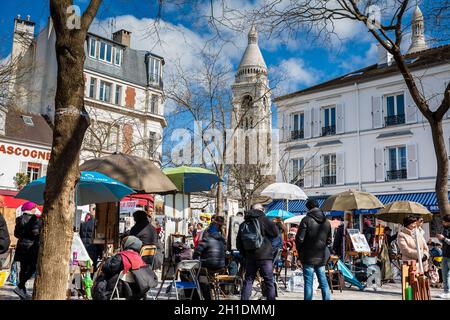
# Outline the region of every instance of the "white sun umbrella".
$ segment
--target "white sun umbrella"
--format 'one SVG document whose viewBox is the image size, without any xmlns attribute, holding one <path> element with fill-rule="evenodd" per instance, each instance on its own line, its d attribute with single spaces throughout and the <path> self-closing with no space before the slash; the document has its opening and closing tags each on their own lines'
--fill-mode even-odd
<svg viewBox="0 0 450 320">
<path fill-rule="evenodd" d="M 300 223 L 302 220 L 306 215 L 299 215 L 295 216 L 291 218 L 286 219 L 284 222 L 286 224 L 300 224 Z"/>
<path fill-rule="evenodd" d="M 288 200 L 306 200 L 308 197 L 302 189 L 296 185 L 287 183 L 273 183 L 266 187 L 261 193 L 261 195 L 269 197 L 273 199 L 282 199 L 287 200 L 287 206 L 286 210 L 288 211 Z"/>
</svg>

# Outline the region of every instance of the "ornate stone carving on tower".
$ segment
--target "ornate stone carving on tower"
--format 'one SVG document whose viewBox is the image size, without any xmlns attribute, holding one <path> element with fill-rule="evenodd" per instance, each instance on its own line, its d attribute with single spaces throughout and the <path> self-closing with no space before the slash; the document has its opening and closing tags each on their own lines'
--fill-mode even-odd
<svg viewBox="0 0 450 320">
<path fill-rule="evenodd" d="M 412 42 L 406 54 L 414 53 L 420 51 L 425 50 L 429 48 L 426 42 L 425 37 L 425 31 L 424 18 L 422 12 L 417 4 L 413 14 L 412 21 L 412 33 L 411 40 Z"/>
<path fill-rule="evenodd" d="M 232 86 L 233 104 L 233 110 L 231 124 L 231 129 L 238 129 L 234 137 L 234 162 L 239 169 L 239 174 L 247 173 L 254 176 L 263 174 L 265 179 L 270 178 L 272 167 L 272 125 L 271 102 L 271 92 L 269 87 L 268 70 L 258 44 L 258 33 L 255 25 L 252 26 L 248 34 L 248 44 L 237 70 L 234 82 Z M 257 177 L 252 177 L 250 180 L 256 184 Z M 238 178 L 234 177 L 235 183 Z"/>
</svg>

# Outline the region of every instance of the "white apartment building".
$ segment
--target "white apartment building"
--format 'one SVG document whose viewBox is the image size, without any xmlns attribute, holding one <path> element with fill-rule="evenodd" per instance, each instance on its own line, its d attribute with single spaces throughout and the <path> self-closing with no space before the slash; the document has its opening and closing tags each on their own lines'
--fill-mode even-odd
<svg viewBox="0 0 450 320">
<path fill-rule="evenodd" d="M 380 45 L 378 63 L 331 80 L 275 99 L 278 118 L 278 126 L 281 130 L 279 147 L 280 157 L 284 160 L 276 180 L 295 183 L 304 189 L 309 196 L 319 196 L 319 205 L 327 196 L 350 189 L 357 189 L 377 194 L 382 202 L 389 202 L 395 200 L 409 200 L 421 202 L 434 212 L 439 211 L 434 192 L 436 172 L 436 163 L 430 127 L 414 103 L 404 81 L 395 64 L 385 50 Z M 450 81 L 450 45 L 428 49 L 423 47 L 423 41 L 414 41 L 414 37 L 423 35 L 423 30 L 416 30 L 413 35 L 413 42 L 422 46 L 420 51 L 412 45 L 405 58 L 424 95 L 428 99 L 432 110 L 436 109 L 443 99 L 444 89 Z M 450 154 L 450 110 L 444 117 L 443 128 L 449 154 Z M 304 211 L 304 205 L 298 204 L 297 211 Z M 416 9 L 415 19 L 421 18 Z"/>
<path fill-rule="evenodd" d="M 91 125 L 86 134 L 81 155 L 82 160 L 100 156 L 115 152 L 122 152 L 153 159 L 160 164 L 162 151 L 162 132 L 167 125 L 164 115 L 164 105 L 162 95 L 163 83 L 162 79 L 164 59 L 150 52 L 130 48 L 131 32 L 124 30 L 120 30 L 112 34 L 112 40 L 89 32 L 85 44 L 86 58 L 84 70 L 86 88 L 85 93 L 86 108 L 91 118 Z M 27 95 L 18 98 L 17 106 L 27 112 L 45 115 L 52 121 L 54 114 L 54 100 L 56 89 L 57 65 L 55 49 L 56 35 L 51 21 L 35 36 L 34 24 L 28 17 L 25 21 L 18 16 L 15 20 L 15 24 L 12 56 L 13 60 L 19 56 L 23 57 L 19 66 L 28 76 L 14 84 L 13 92 L 30 91 Z"/>
</svg>

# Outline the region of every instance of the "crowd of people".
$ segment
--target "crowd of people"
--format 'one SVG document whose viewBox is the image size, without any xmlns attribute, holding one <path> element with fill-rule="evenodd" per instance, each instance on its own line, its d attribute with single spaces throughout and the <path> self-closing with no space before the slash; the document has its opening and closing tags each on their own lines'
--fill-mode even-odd
<svg viewBox="0 0 450 320">
<path fill-rule="evenodd" d="M 286 266 L 290 265 L 294 268 L 301 266 L 303 273 L 305 300 L 312 300 L 314 273 L 317 277 L 323 300 L 331 300 L 331 295 L 325 268 L 331 255 L 343 256 L 344 223 L 340 218 L 332 218 L 340 220 L 333 234 L 330 221 L 319 208 L 315 200 L 309 199 L 306 204 L 308 211 L 298 226 L 294 225 L 288 230 L 279 217 L 271 221 L 266 215 L 264 207 L 260 204 L 256 204 L 247 212 L 239 214 L 242 218 L 235 240 L 238 255 L 232 255 L 232 263 L 228 263 L 227 244 L 224 234 L 225 220 L 223 215 L 214 215 L 209 224 L 205 221 L 189 225 L 188 232 L 193 238 L 193 258 L 201 261 L 202 269 L 206 276 L 226 270 L 231 274 L 243 273 L 243 284 L 240 294 L 242 300 L 250 300 L 255 278 L 262 277 L 264 285 L 264 297 L 269 300 L 275 300 L 277 293 L 274 278 L 275 263 L 281 254 Z M 93 291 L 93 299 L 109 299 L 117 282 L 120 294 L 129 299 L 141 299 L 145 294 L 139 289 L 117 279 L 121 273 L 136 272 L 144 267 L 161 268 L 163 261 L 162 247 L 160 238 L 161 231 L 155 223 L 149 210 L 137 210 L 133 215 L 135 222 L 134 226 L 122 235 L 121 245 L 122 250 L 104 261 Z M 436 235 L 437 241 L 426 242 L 422 226 L 424 222 L 420 216 L 409 215 L 404 218 L 402 226 L 395 235 L 389 227 L 384 228 L 384 240 L 389 250 L 389 256 L 399 254 L 402 260 L 418 260 L 419 251 L 421 253 L 420 262 L 425 273 L 431 278 L 436 277 L 442 279 L 444 291 L 440 298 L 450 299 L 449 285 L 450 277 L 450 216 L 444 216 L 442 224 L 443 232 Z M 20 264 L 19 280 L 14 292 L 22 299 L 31 299 L 25 284 L 32 278 L 36 271 L 42 222 L 36 204 L 28 202 L 22 205 L 21 214 L 17 216 L 14 235 L 18 240 L 15 250 L 15 262 Z M 95 206 L 90 206 L 90 211 L 85 217 L 80 227 L 80 237 L 93 263 L 95 272 L 103 257 L 104 247 L 94 243 L 95 215 Z M 0 254 L 6 252 L 10 245 L 10 239 L 5 220 L 0 214 Z M 369 220 L 364 220 L 363 233 L 369 243 L 375 242 L 375 229 Z M 141 249 L 146 246 L 154 246 L 157 254 L 146 257 L 141 255 Z M 209 284 L 201 284 L 202 294 L 207 299 L 211 299 Z M 155 274 L 148 274 L 148 282 L 154 281 Z M 241 267 L 236 267 L 237 261 Z"/>
</svg>

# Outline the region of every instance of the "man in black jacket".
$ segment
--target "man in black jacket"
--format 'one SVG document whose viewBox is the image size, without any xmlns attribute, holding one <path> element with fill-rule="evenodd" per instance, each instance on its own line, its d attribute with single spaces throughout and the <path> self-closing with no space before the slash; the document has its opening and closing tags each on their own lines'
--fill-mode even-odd
<svg viewBox="0 0 450 320">
<path fill-rule="evenodd" d="M 270 240 L 278 236 L 278 229 L 275 224 L 266 217 L 264 213 L 264 207 L 260 204 L 255 204 L 245 217 L 243 222 L 253 219 L 257 219 L 259 223 L 264 240 L 262 244 L 258 249 L 252 250 L 245 250 L 241 235 L 242 228 L 240 226 L 237 238 L 237 248 L 243 256 L 245 260 L 245 279 L 241 295 L 241 300 L 249 300 L 251 295 L 253 284 L 257 271 L 259 270 L 267 289 L 266 294 L 268 300 L 275 300 L 275 289 L 273 279 L 272 245 Z"/>
<path fill-rule="evenodd" d="M 3 216 L 3 215 L 0 214 L 0 254 L 4 253 L 5 252 L 9 249 L 10 241 L 9 233 L 8 231 L 6 222 Z"/>
<path fill-rule="evenodd" d="M 322 293 L 323 300 L 331 300 L 330 292 L 328 282 L 325 273 L 325 266 L 329 258 L 329 251 L 328 247 L 331 243 L 331 227 L 330 223 L 326 218 L 322 211 L 318 207 L 316 200 L 309 199 L 306 204 L 307 209 L 309 210 L 305 218 L 302 219 L 295 239 L 300 261 L 303 267 L 304 281 L 304 300 L 312 300 L 313 294 L 313 281 L 314 273 L 316 273 Z"/>
</svg>

